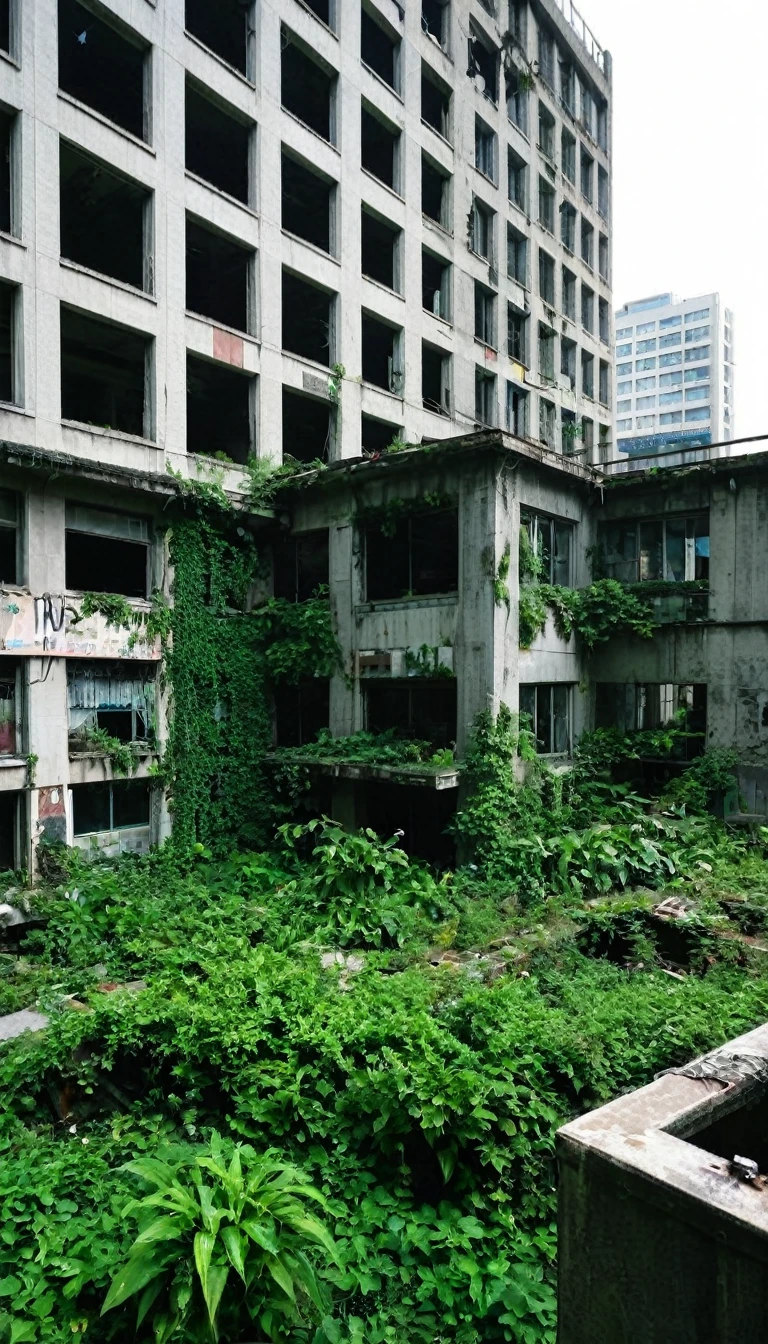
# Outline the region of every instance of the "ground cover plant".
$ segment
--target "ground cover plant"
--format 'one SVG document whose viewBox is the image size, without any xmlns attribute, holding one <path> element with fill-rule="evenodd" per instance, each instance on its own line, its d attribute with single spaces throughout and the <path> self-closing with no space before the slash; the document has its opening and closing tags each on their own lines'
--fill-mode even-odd
<svg viewBox="0 0 768 1344">
<path fill-rule="evenodd" d="M 455 826 L 462 866 L 441 875 L 406 857 L 394 837 L 346 833 L 329 820 L 279 824 L 268 847 L 221 856 L 201 842 L 94 867 L 63 851 L 34 900 L 43 923 L 3 957 L 1 987 L 6 1007 L 40 1005 L 51 1017 L 47 1031 L 0 1046 L 0 1341 L 46 1343 L 68 1339 L 241 1342 L 259 1338 L 303 1344 L 467 1344 L 554 1341 L 555 1177 L 552 1142 L 559 1123 L 757 1024 L 768 1014 L 768 983 L 761 940 L 768 918 L 767 837 L 737 838 L 703 808 L 730 780 L 733 761 L 705 755 L 678 777 L 670 797 L 648 800 L 612 777 L 612 764 L 650 746 L 604 734 L 584 739 L 569 777 L 554 776 L 536 761 L 529 734 L 504 713 L 480 719 L 467 763 L 471 795 Z M 674 946 L 654 907 L 672 893 L 681 902 Z"/>
</svg>

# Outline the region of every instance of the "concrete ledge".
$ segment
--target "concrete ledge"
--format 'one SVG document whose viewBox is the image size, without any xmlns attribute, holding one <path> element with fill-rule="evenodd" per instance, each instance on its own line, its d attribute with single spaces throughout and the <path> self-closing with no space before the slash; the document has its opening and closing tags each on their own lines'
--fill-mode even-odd
<svg viewBox="0 0 768 1344">
<path fill-rule="evenodd" d="M 367 762 L 344 761 L 331 758 L 324 759 L 297 753 L 285 758 L 270 754 L 267 759 L 278 765 L 283 759 L 293 764 L 300 765 L 325 776 L 354 780 L 367 780 L 397 783 L 439 791 L 458 788 L 460 775 L 460 767 L 431 767 L 427 764 L 407 765 L 379 765 Z"/>
</svg>

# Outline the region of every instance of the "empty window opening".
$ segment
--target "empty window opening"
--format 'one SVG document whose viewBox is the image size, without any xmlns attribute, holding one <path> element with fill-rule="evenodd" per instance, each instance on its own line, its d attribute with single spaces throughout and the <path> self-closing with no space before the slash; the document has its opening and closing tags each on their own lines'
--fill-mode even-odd
<svg viewBox="0 0 768 1344">
<path fill-rule="evenodd" d="M 277 540 L 273 546 L 273 595 L 295 603 L 307 600 L 329 585 L 329 532 L 326 528 Z"/>
<path fill-rule="evenodd" d="M 18 720 L 18 710 L 19 698 L 17 694 L 18 668 L 14 660 L 4 657 L 0 675 L 0 755 L 15 756 L 21 748 L 20 726 Z"/>
<path fill-rule="evenodd" d="M 610 193 L 608 172 L 599 164 L 597 177 L 598 185 L 598 210 L 601 216 L 607 220 L 609 216 Z"/>
<path fill-rule="evenodd" d="M 507 229 L 507 268 L 508 276 L 524 287 L 528 287 L 528 241 L 526 236 L 508 224 Z"/>
<path fill-rule="evenodd" d="M 395 600 L 408 596 L 443 595 L 457 593 L 459 570 L 459 540 L 458 509 L 429 511 L 398 519 L 393 536 L 389 527 L 385 536 L 378 522 L 367 523 L 364 530 L 366 586 L 366 597 L 368 601 Z"/>
<path fill-rule="evenodd" d="M 187 449 L 189 453 L 211 456 L 221 455 L 238 464 L 245 464 L 251 454 L 253 446 L 253 400 L 254 378 L 239 370 L 187 353 Z"/>
<path fill-rule="evenodd" d="M 380 25 L 364 7 L 361 12 L 361 58 L 364 64 L 396 91 L 399 87 L 399 68 L 400 38 L 392 35 Z"/>
<path fill-rule="evenodd" d="M 60 251 L 63 258 L 140 289 L 150 289 L 150 266 L 145 263 L 145 240 L 148 233 L 151 192 L 62 140 L 60 144 Z"/>
<path fill-rule="evenodd" d="M 521 72 L 513 66 L 505 71 L 505 93 L 508 119 L 527 136 L 529 94 L 528 85 L 524 79 Z"/>
<path fill-rule="evenodd" d="M 438 680 L 418 679 L 399 680 L 379 678 L 366 681 L 364 685 L 366 729 L 372 733 L 395 732 L 401 737 L 429 741 L 435 749 L 445 749 L 456 741 L 457 703 L 456 680 L 447 678 Z"/>
<path fill-rule="evenodd" d="M 422 154 L 422 191 L 421 195 L 422 213 L 448 231 L 450 228 L 450 176 L 436 166 Z"/>
<path fill-rule="evenodd" d="M 66 588 L 70 591 L 88 591 L 96 587 L 101 591 L 115 593 L 132 598 L 146 598 L 149 590 L 150 528 L 148 520 L 77 505 L 69 504 L 66 512 L 65 555 Z"/>
<path fill-rule="evenodd" d="M 577 211 L 573 206 L 564 201 L 561 205 L 560 209 L 561 231 L 561 240 L 566 249 L 575 255 L 576 243 L 576 233 Z"/>
<path fill-rule="evenodd" d="M 243 331 L 249 331 L 249 296 L 253 251 L 228 237 L 186 216 L 186 307 L 188 311 L 202 315 L 222 324 Z"/>
<path fill-rule="evenodd" d="M 526 391 L 515 384 L 508 382 L 507 387 L 506 410 L 506 419 L 507 429 L 517 437 L 524 438 L 528 436 L 529 430 L 529 395 Z"/>
<path fill-rule="evenodd" d="M 185 134 L 186 169 L 222 191 L 245 204 L 249 204 L 249 163 L 252 126 L 205 96 L 188 83 L 186 87 Z"/>
<path fill-rule="evenodd" d="M 581 289 L 581 305 L 582 309 L 581 316 L 582 325 L 584 329 L 590 332 L 594 332 L 594 292 L 587 285 L 582 284 Z M 655 366 L 651 361 L 651 367 Z"/>
<path fill-rule="evenodd" d="M 534 732 L 536 751 L 540 754 L 569 754 L 571 745 L 570 706 L 572 687 L 566 684 L 519 684 L 519 707 L 521 716 L 526 716 L 526 725 Z"/>
<path fill-rule="evenodd" d="M 0 280 L 0 402 L 15 404 L 18 380 L 16 363 L 18 322 L 18 287 Z"/>
<path fill-rule="evenodd" d="M 18 114 L 0 108 L 0 232 L 9 233 L 15 232 L 14 148 Z"/>
<path fill-rule="evenodd" d="M 282 350 L 330 367 L 332 360 L 334 298 L 333 294 L 284 269 L 282 277 Z"/>
<path fill-rule="evenodd" d="M 539 437 L 542 443 L 547 447 L 554 450 L 556 446 L 555 438 L 556 434 L 557 413 L 555 405 L 544 398 L 539 397 Z"/>
<path fill-rule="evenodd" d="M 426 64 L 422 61 L 421 82 L 421 118 L 444 138 L 450 140 L 450 109 L 451 99 L 450 90 Z"/>
<path fill-rule="evenodd" d="M 527 166 L 525 162 L 512 148 L 508 146 L 508 199 L 524 212 L 527 212 Z"/>
<path fill-rule="evenodd" d="M 150 818 L 150 786 L 146 780 L 121 780 L 77 785 L 72 788 L 73 810 L 73 833 L 75 837 L 149 826 Z"/>
<path fill-rule="evenodd" d="M 564 586 L 569 586 L 571 582 L 571 560 L 573 545 L 574 527 L 572 523 L 521 508 L 520 523 L 527 531 L 532 548 L 542 563 L 542 581 Z"/>
<path fill-rule="evenodd" d="M 555 303 L 555 266 L 554 259 L 540 247 L 538 252 L 539 270 L 539 292 L 543 301 L 553 307 Z"/>
<path fill-rule="evenodd" d="M 449 7 L 448 0 L 422 0 L 421 9 L 421 16 L 422 30 L 442 48 L 446 48 L 448 41 L 448 31 Z"/>
<path fill-rule="evenodd" d="M 402 438 L 403 430 L 400 426 L 363 414 L 361 418 L 361 430 L 362 448 L 365 453 L 376 454 L 386 450 L 392 443 Z"/>
<path fill-rule="evenodd" d="M 450 410 L 450 356 L 442 350 L 423 341 L 422 346 L 422 399 L 424 409 L 440 414 L 448 414 Z"/>
<path fill-rule="evenodd" d="M 493 263 L 494 251 L 493 245 L 494 239 L 494 211 L 474 196 L 469 219 L 469 245 L 471 250 L 479 256 L 488 261 Z"/>
<path fill-rule="evenodd" d="M 576 321 L 576 277 L 568 268 L 562 267 L 562 309 L 565 316 L 573 321 Z"/>
<path fill-rule="evenodd" d="M 499 56 L 497 49 L 492 49 L 475 33 L 469 37 L 468 64 L 467 74 L 478 82 L 478 86 L 485 97 L 495 104 L 498 102 Z"/>
<path fill-rule="evenodd" d="M 21 569 L 19 562 L 19 500 L 15 492 L 0 489 L 0 584 L 14 584 L 19 581 Z"/>
<path fill-rule="evenodd" d="M 60 89 L 139 138 L 149 141 L 149 118 L 145 98 L 145 70 L 148 65 L 148 48 L 124 27 L 118 29 L 75 0 L 58 0 L 58 76 Z"/>
<path fill-rule="evenodd" d="M 496 349 L 496 332 L 495 311 L 496 295 L 475 280 L 474 285 L 475 313 L 474 334 L 476 339 L 491 347 Z"/>
<path fill-rule="evenodd" d="M 593 268 L 594 258 L 594 228 L 582 215 L 581 226 L 581 260 L 591 269 Z"/>
<path fill-rule="evenodd" d="M 599 363 L 599 400 L 603 406 L 608 406 L 610 399 L 610 365 L 606 362 L 601 360 Z"/>
<path fill-rule="evenodd" d="M 554 234 L 555 226 L 555 190 L 547 178 L 539 176 L 538 193 L 539 207 L 538 218 L 540 225 L 550 233 Z"/>
<path fill-rule="evenodd" d="M 540 378 L 550 383 L 555 383 L 555 346 L 556 338 L 554 330 L 545 324 L 540 323 L 538 329 L 538 362 Z"/>
<path fill-rule="evenodd" d="M 153 664 L 89 661 L 71 660 L 67 664 L 68 706 L 68 738 L 70 751 L 87 751 L 93 748 L 93 731 L 102 731 L 122 742 L 146 743 L 152 735 L 155 700 L 155 668 Z"/>
<path fill-rule="evenodd" d="M 216 0 L 216 5 L 211 5 L 209 0 L 185 0 L 185 29 L 228 64 L 245 75 L 249 74 L 249 47 L 252 39 L 253 7 L 251 0 Z"/>
<path fill-rule="evenodd" d="M 555 159 L 555 120 L 543 103 L 539 101 L 538 110 L 538 149 L 551 159 Z"/>
<path fill-rule="evenodd" d="M 601 525 L 599 532 L 599 550 L 601 566 L 607 577 L 627 582 L 708 580 L 709 576 L 710 539 L 708 514 L 688 517 L 671 517 L 665 520 L 624 520 Z"/>
<path fill-rule="evenodd" d="M 497 414 L 496 403 L 496 379 L 494 375 L 476 366 L 475 371 L 475 419 L 477 424 L 484 426 L 493 427 L 496 423 Z"/>
<path fill-rule="evenodd" d="M 422 297 L 424 309 L 445 320 L 450 320 L 450 283 L 451 265 L 439 257 L 423 249 L 422 254 Z"/>
<path fill-rule="evenodd" d="M 397 329 L 366 312 L 362 313 L 362 376 L 364 381 L 376 385 L 398 396 L 403 395 L 403 377 L 401 357 L 402 333 Z"/>
<path fill-rule="evenodd" d="M 324 140 L 331 141 L 335 139 L 333 121 L 333 109 L 336 75 L 313 60 L 287 29 L 283 28 L 281 35 L 282 46 L 281 59 L 281 100 L 283 108 L 292 114 Z"/>
<path fill-rule="evenodd" d="M 332 0 L 302 0 L 302 3 L 308 8 L 328 27 L 334 28 L 334 10 L 332 7 Z"/>
<path fill-rule="evenodd" d="M 10 54 L 12 49 L 11 12 L 13 0 L 0 0 L 0 50 Z"/>
<path fill-rule="evenodd" d="M 361 110 L 361 167 L 393 190 L 398 190 L 398 149 L 401 133 L 387 124 L 363 106 Z"/>
<path fill-rule="evenodd" d="M 610 335 L 610 313 L 608 301 L 601 298 L 598 301 L 598 322 L 600 339 L 605 343 L 609 343 Z"/>
<path fill-rule="evenodd" d="M 563 127 L 561 138 L 561 161 L 563 173 L 571 183 L 575 184 L 576 180 L 576 139 Z"/>
<path fill-rule="evenodd" d="M 330 684 L 328 679 L 314 678 L 293 686 L 276 687 L 273 693 L 274 713 L 274 739 L 276 747 L 298 747 L 314 742 L 323 728 L 328 730 L 330 718 Z"/>
<path fill-rule="evenodd" d="M 281 158 L 282 172 L 281 180 L 282 228 L 326 252 L 331 253 L 332 226 L 331 221 L 334 197 L 334 183 L 316 173 L 283 150 Z"/>
<path fill-rule="evenodd" d="M 333 428 L 330 402 L 306 396 L 283 386 L 282 399 L 282 452 L 284 461 L 290 458 L 307 464 L 318 461 L 327 461 L 331 455 L 332 435 Z"/>
<path fill-rule="evenodd" d="M 361 215 L 361 263 L 363 275 L 393 290 L 400 291 L 399 272 L 399 242 L 401 231 L 392 227 L 364 208 Z"/>
<path fill-rule="evenodd" d="M 575 341 L 561 337 L 561 356 L 560 369 L 561 373 L 566 379 L 572 391 L 576 391 L 577 369 L 577 347 Z"/>
<path fill-rule="evenodd" d="M 481 173 L 492 181 L 496 182 L 496 135 L 488 125 L 478 117 L 475 117 L 475 166 Z"/>
<path fill-rule="evenodd" d="M 152 341 L 143 334 L 61 306 L 60 312 L 61 408 L 62 418 L 138 436 L 151 437 L 151 418 L 149 412 L 149 367 Z"/>
<path fill-rule="evenodd" d="M 582 194 L 587 201 L 592 202 L 593 198 L 593 178 L 594 160 L 582 147 L 580 160 L 581 168 L 581 190 Z"/>
<path fill-rule="evenodd" d="M 528 364 L 528 340 L 527 336 L 528 318 L 527 314 L 513 305 L 507 304 L 507 337 L 508 353 L 510 358 L 524 365 Z"/>
<path fill-rule="evenodd" d="M 594 386 L 594 366 L 595 362 L 594 357 L 589 351 L 582 350 L 581 353 L 582 391 L 583 395 L 590 398 L 594 398 L 595 387 Z"/>
<path fill-rule="evenodd" d="M 21 849 L 20 844 L 20 819 L 21 815 L 20 802 L 24 796 L 21 792 L 3 791 L 0 794 L 0 870 L 15 870 L 19 865 Z"/>
</svg>

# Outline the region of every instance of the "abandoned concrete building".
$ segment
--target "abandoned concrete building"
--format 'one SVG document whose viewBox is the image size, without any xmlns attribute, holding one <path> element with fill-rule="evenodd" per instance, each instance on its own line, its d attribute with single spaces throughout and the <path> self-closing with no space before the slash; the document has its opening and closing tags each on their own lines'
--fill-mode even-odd
<svg viewBox="0 0 768 1344">
<path fill-rule="evenodd" d="M 762 807 L 768 727 L 764 600 L 741 576 L 764 567 L 765 460 L 757 457 L 605 485 L 599 463 L 611 458 L 610 61 L 568 0 L 428 0 L 405 11 L 392 0 L 343 6 L 332 0 L 288 0 L 279 8 L 220 0 L 10 2 L 0 6 L 0 585 L 0 866 L 29 863 L 41 834 L 108 852 L 145 848 L 169 833 L 167 802 L 153 779 L 166 716 L 158 642 L 86 608 L 84 592 L 112 593 L 140 617 L 155 590 L 172 593 L 162 523 L 180 478 L 219 479 L 240 500 L 249 456 L 328 464 L 282 495 L 279 514 L 249 520 L 273 560 L 274 592 L 299 599 L 326 582 L 347 673 L 275 698 L 276 744 L 299 745 L 325 724 L 336 734 L 390 726 L 463 752 L 475 713 L 503 701 L 530 714 L 542 752 L 565 761 L 581 728 L 594 722 L 651 723 L 683 704 L 708 741 L 739 744 L 754 807 Z M 622 641 L 591 660 L 550 626 L 524 651 L 517 636 L 518 535 L 526 528 L 557 583 L 588 583 L 587 555 L 603 527 L 609 566 L 621 578 L 699 579 L 699 591 L 660 599 L 662 632 L 646 647 Z M 341 818 L 407 826 L 416 848 L 434 854 L 458 793 L 460 765 L 398 779 L 381 771 L 316 770 L 317 793 Z M 98 744 L 99 732 L 136 747 L 139 768 L 119 779 Z M 399 500 L 386 533 L 375 521 Z M 509 599 L 497 600 L 503 570 Z"/>
</svg>

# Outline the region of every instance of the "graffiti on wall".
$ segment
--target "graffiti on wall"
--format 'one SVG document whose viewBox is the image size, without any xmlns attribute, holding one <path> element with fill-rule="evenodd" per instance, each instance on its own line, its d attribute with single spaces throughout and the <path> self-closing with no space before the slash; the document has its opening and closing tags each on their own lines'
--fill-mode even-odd
<svg viewBox="0 0 768 1344">
<path fill-rule="evenodd" d="M 149 643 L 141 637 L 141 631 L 108 625 L 106 619 L 99 613 L 87 618 L 80 618 L 78 610 L 65 595 L 45 594 L 38 596 L 0 591 L 0 652 L 22 656 L 46 656 L 112 658 L 127 658 L 145 661 L 160 658 L 159 639 Z"/>
</svg>

